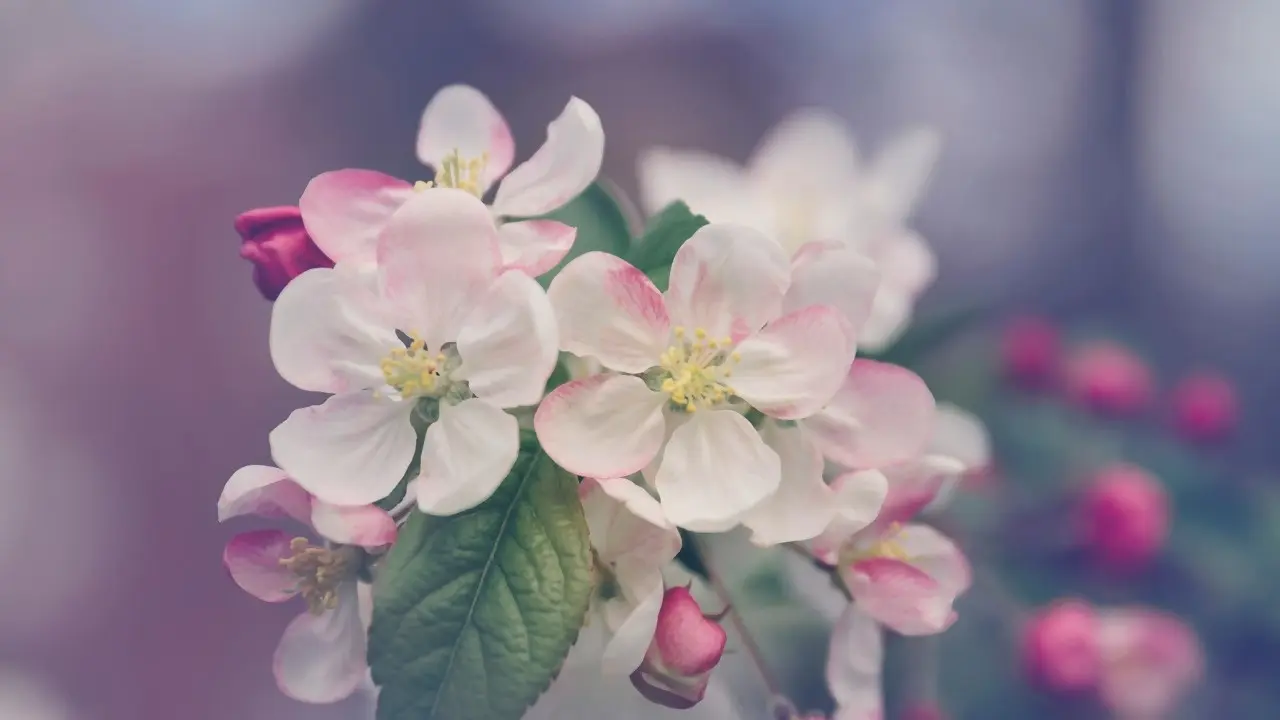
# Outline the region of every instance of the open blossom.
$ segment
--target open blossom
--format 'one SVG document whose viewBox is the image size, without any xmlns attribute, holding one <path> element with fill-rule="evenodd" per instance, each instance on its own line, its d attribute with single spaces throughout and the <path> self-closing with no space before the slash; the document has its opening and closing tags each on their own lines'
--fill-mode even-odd
<svg viewBox="0 0 1280 720">
<path fill-rule="evenodd" d="M 587 622 L 602 622 L 608 633 L 601 663 L 603 672 L 626 676 L 639 667 L 654 636 L 663 602 L 664 588 L 662 568 L 674 559 L 681 546 L 680 534 L 664 517 L 658 504 L 645 490 L 625 478 L 589 479 L 582 481 L 579 492 L 588 525 L 597 571 L 602 576 L 592 608 L 593 618 Z"/>
<path fill-rule="evenodd" d="M 633 685 L 649 700 L 667 707 L 685 709 L 693 706 L 703 700 L 712 671 L 722 658 L 727 640 L 726 632 L 716 619 L 705 616 L 687 587 L 675 587 L 666 591 L 663 597 L 655 633 L 641 665 L 631 676 Z"/>
<path fill-rule="evenodd" d="M 713 222 L 741 223 L 761 230 L 800 261 L 807 245 L 818 243 L 854 250 L 872 260 L 882 279 L 860 343 L 873 349 L 885 346 L 895 338 L 908 321 L 917 296 L 934 280 L 937 260 L 922 238 L 904 225 L 926 184 L 939 149 L 936 134 L 926 130 L 911 131 L 893 140 L 867 167 L 861 167 L 851 134 L 840 119 L 823 110 L 800 110 L 782 121 L 763 140 L 745 167 L 702 152 L 655 149 L 643 154 L 638 168 L 643 201 L 649 213 L 680 199 Z M 855 269 L 849 268 L 833 275 L 850 280 Z"/>
<path fill-rule="evenodd" d="M 424 110 L 417 142 L 417 158 L 435 170 L 434 180 L 415 184 L 371 170 L 346 169 L 320 174 L 309 183 L 299 203 L 306 226 L 318 246 L 335 261 L 372 262 L 380 232 L 398 208 L 416 192 L 435 187 L 459 189 L 480 198 L 502 177 L 492 205 L 494 218 L 530 218 L 552 212 L 579 194 L 596 178 L 603 158 L 604 136 L 598 115 L 585 101 L 572 97 L 558 118 L 549 125 L 546 143 L 527 161 L 509 172 L 515 156 L 514 141 L 505 120 L 482 93 L 470 86 L 454 85 L 441 89 Z M 497 236 L 502 266 L 537 276 L 555 266 L 571 248 L 577 231 L 569 225 L 547 220 L 525 220 L 502 223 Z"/>
<path fill-rule="evenodd" d="M 289 624 L 277 648 L 274 664 L 276 680 L 283 693 L 302 702 L 331 703 L 345 698 L 367 681 L 366 632 L 371 607 L 358 578 L 364 550 L 388 547 L 396 537 L 396 524 L 389 514 L 373 506 L 334 506 L 314 498 L 278 468 L 251 465 L 235 472 L 225 486 L 218 508 L 220 521 L 249 514 L 270 518 L 291 518 L 306 525 L 326 541 L 320 544 L 273 529 L 246 532 L 233 537 L 224 550 L 224 564 L 238 586 L 261 600 L 277 603 L 301 596 L 308 609 Z"/>
<path fill-rule="evenodd" d="M 821 410 L 843 382 L 854 348 L 851 329 L 839 311 L 825 305 L 801 305 L 787 293 L 790 277 L 787 259 L 776 245 L 759 241 L 758 233 L 747 228 L 712 224 L 699 229 L 677 252 L 665 295 L 638 269 L 616 256 L 595 252 L 582 255 L 562 269 L 547 292 L 559 323 L 562 350 L 595 358 L 610 371 L 566 383 L 546 397 L 535 415 L 535 425 L 541 445 L 556 462 L 573 473 L 588 477 L 622 477 L 644 469 L 658 492 L 664 514 L 676 525 L 697 531 L 723 531 L 737 524 L 747 511 L 777 490 L 782 476 L 779 452 L 768 445 L 744 415 L 751 408 L 777 420 L 799 420 Z"/>
<path fill-rule="evenodd" d="M 1177 617 L 1151 609 L 1136 607 L 1123 607 L 1098 611 L 1098 643 L 1101 659 L 1099 694 L 1104 704 L 1121 720 L 1161 720 L 1170 716 L 1188 692 L 1202 677 L 1204 670 L 1203 651 L 1193 630 Z"/>
<path fill-rule="evenodd" d="M 334 262 L 318 248 L 306 231 L 299 208 L 287 206 L 254 209 L 237 216 L 233 225 L 242 239 L 240 255 L 254 264 L 253 279 L 260 292 L 269 300 L 275 300 L 286 285 L 303 272 L 317 267 L 332 267 Z"/>
<path fill-rule="evenodd" d="M 448 516 L 486 500 L 502 481 L 518 456 L 518 421 L 504 409 L 537 404 L 557 358 L 555 320 L 544 292 L 528 274 L 502 270 L 496 229 L 486 208 L 476 197 L 458 190 L 438 189 L 415 196 L 395 213 L 379 237 L 377 272 L 339 262 L 337 268 L 310 270 L 288 286 L 275 304 L 270 335 L 272 358 L 282 377 L 301 389 L 333 394 L 324 404 L 297 410 L 270 434 L 274 460 L 308 491 L 331 503 L 357 505 L 374 502 L 391 493 L 413 461 L 417 439 L 414 414 L 433 421 L 426 430 L 416 487 L 419 506 L 424 512 Z"/>
</svg>

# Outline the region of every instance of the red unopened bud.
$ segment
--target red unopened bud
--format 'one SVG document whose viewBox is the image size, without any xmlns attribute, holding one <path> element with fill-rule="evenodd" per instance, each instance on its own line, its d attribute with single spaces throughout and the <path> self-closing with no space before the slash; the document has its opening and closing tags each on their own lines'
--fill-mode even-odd
<svg viewBox="0 0 1280 720">
<path fill-rule="evenodd" d="M 1234 386 L 1224 377 L 1209 373 L 1200 373 L 1187 376 L 1173 389 L 1171 401 L 1175 429 L 1182 437 L 1195 442 L 1211 442 L 1225 438 L 1234 430 L 1238 417 L 1238 404 Z"/>
<path fill-rule="evenodd" d="M 1084 499 L 1082 510 L 1082 520 L 1085 543 L 1098 561 L 1112 570 L 1132 570 L 1146 563 L 1162 548 L 1168 534 L 1169 510 L 1166 491 L 1158 480 L 1142 468 L 1127 464 L 1116 464 L 1103 469 L 1095 475 Z"/>
<path fill-rule="evenodd" d="M 275 300 L 290 281 L 307 270 L 322 267 L 333 267 L 334 263 L 317 247 L 305 229 L 299 208 L 290 206 L 251 209 L 235 218 L 235 229 L 242 238 L 240 255 L 254 264 L 254 281 L 262 295 L 270 300 Z"/>
<path fill-rule="evenodd" d="M 1023 667 L 1028 676 L 1045 689 L 1061 693 L 1076 693 L 1090 690 L 1098 680 L 1101 659 L 1098 642 L 1098 621 L 1092 607 L 1081 600 L 1065 599 L 1041 610 L 1030 621 L 1025 629 L 1023 639 Z"/>
<path fill-rule="evenodd" d="M 1079 349 L 1069 360 L 1065 376 L 1066 390 L 1071 399 L 1084 407 L 1103 414 L 1118 416 L 1136 415 L 1146 409 L 1150 402 L 1153 391 L 1153 382 L 1149 368 L 1139 357 L 1123 346 L 1108 342 L 1098 342 Z"/>
<path fill-rule="evenodd" d="M 1025 386 L 1032 387 L 1043 387 L 1049 385 L 1056 375 L 1059 358 L 1059 336 L 1057 328 L 1044 319 L 1032 315 L 1013 319 L 1005 328 L 1002 339 L 1002 363 L 1007 376 Z"/>
<path fill-rule="evenodd" d="M 723 655 L 727 638 L 725 631 L 717 622 L 704 616 L 700 607 L 687 588 L 675 586 L 665 593 L 653 639 L 641 665 L 631 676 L 632 684 L 650 701 L 672 708 L 683 709 L 691 707 L 702 700 L 713 668 L 717 665 Z"/>
</svg>

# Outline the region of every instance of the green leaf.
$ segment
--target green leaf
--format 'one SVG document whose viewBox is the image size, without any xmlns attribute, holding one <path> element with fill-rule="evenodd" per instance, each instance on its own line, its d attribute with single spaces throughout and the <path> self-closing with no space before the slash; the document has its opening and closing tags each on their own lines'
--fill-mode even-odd
<svg viewBox="0 0 1280 720">
<path fill-rule="evenodd" d="M 567 263 L 586 252 L 601 251 L 619 256 L 625 256 L 631 245 L 631 234 L 626 217 L 617 199 L 598 182 L 592 184 L 578 196 L 559 209 L 544 218 L 562 222 L 576 228 L 577 232 L 573 247 L 563 260 L 554 268 L 537 279 L 545 288 Z"/>
<path fill-rule="evenodd" d="M 551 683 L 583 624 L 594 582 L 585 517 L 577 493 L 577 479 L 555 465 L 540 449 L 531 435 L 525 435 L 515 467 L 493 496 L 474 509 L 447 518 L 413 513 L 378 571 L 369 641 L 369 660 L 375 682 L 381 687 L 377 714 L 378 720 L 517 720 Z"/>
<path fill-rule="evenodd" d="M 628 258 L 633 265 L 650 276 L 660 290 L 665 291 L 670 268 L 677 251 L 696 231 L 708 222 L 704 216 L 693 214 L 685 203 L 678 201 L 666 207 L 651 219 L 644 233 L 635 243 Z"/>
<path fill-rule="evenodd" d="M 959 309 L 913 323 L 891 346 L 878 353 L 861 354 L 868 358 L 896 364 L 911 368 L 915 368 L 928 356 L 971 327 L 985 315 L 985 307 L 969 307 Z"/>
</svg>

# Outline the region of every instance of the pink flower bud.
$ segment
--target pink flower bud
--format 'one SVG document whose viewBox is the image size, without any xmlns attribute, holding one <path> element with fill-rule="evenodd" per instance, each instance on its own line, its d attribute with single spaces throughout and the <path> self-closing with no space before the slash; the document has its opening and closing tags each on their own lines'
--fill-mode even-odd
<svg viewBox="0 0 1280 720">
<path fill-rule="evenodd" d="M 1045 319 L 1033 316 L 1025 316 L 1014 319 L 1006 326 L 1002 339 L 1002 361 L 1006 376 L 1028 387 L 1044 387 L 1052 382 L 1057 370 L 1060 347 L 1058 329 Z"/>
<path fill-rule="evenodd" d="M 1127 464 L 1116 464 L 1105 468 L 1096 474 L 1085 496 L 1082 508 L 1084 541 L 1099 562 L 1113 570 L 1131 570 L 1146 563 L 1161 549 L 1167 537 L 1169 525 L 1169 509 L 1166 491 L 1159 480 L 1140 467 Z"/>
<path fill-rule="evenodd" d="M 1028 676 L 1047 690 L 1063 693 L 1076 693 L 1092 689 L 1098 678 L 1101 660 L 1097 637 L 1098 623 L 1093 607 L 1080 600 L 1065 599 L 1039 611 L 1030 621 L 1024 631 L 1023 642 L 1023 667 Z"/>
<path fill-rule="evenodd" d="M 1224 377 L 1209 373 L 1198 373 L 1186 377 L 1179 382 L 1172 392 L 1171 402 L 1175 429 L 1182 437 L 1195 442 L 1211 442 L 1225 438 L 1234 430 L 1238 417 L 1238 404 L 1234 386 Z"/>
<path fill-rule="evenodd" d="M 723 654 L 727 639 L 726 632 L 715 619 L 706 617 L 687 587 L 676 587 L 667 590 L 663 598 L 654 637 L 641 665 L 631 676 L 632 684 L 650 701 L 672 708 L 685 709 L 695 705 L 702 700 L 713 668 L 717 665 Z"/>
<path fill-rule="evenodd" d="M 241 214 L 235 219 L 234 227 L 242 239 L 240 255 L 254 264 L 254 281 L 262 295 L 269 300 L 275 300 L 290 281 L 307 270 L 320 267 L 333 267 L 334 263 L 316 246 L 305 228 L 299 208 L 290 206 L 281 206 L 254 209 Z"/>
<path fill-rule="evenodd" d="M 1137 415 L 1149 405 L 1153 391 L 1153 382 L 1150 370 L 1140 358 L 1123 346 L 1108 342 L 1097 342 L 1081 348 L 1069 359 L 1065 376 L 1066 390 L 1070 398 L 1082 406 L 1100 413 L 1117 416 Z"/>
<path fill-rule="evenodd" d="M 923 702 L 909 705 L 900 714 L 900 720 L 946 720 L 947 716 L 943 712 L 936 704 L 932 703 Z"/>
</svg>

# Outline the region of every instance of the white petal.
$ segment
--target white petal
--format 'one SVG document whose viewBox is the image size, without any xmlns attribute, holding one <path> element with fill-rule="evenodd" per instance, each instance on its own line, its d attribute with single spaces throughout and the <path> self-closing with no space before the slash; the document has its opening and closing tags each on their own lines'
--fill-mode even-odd
<svg viewBox="0 0 1280 720">
<path fill-rule="evenodd" d="M 928 445 L 928 451 L 932 454 L 953 458 L 967 471 L 984 468 L 991 463 L 991 455 L 990 438 L 986 428 L 978 417 L 951 403 L 940 403 L 937 407 L 937 412 L 932 438 Z"/>
<path fill-rule="evenodd" d="M 629 674 L 639 667 L 653 639 L 662 603 L 664 587 L 661 571 L 655 569 L 645 574 L 630 573 L 624 591 L 635 600 L 628 599 L 629 611 L 623 620 L 614 628 L 612 636 L 606 645 L 602 660 L 602 669 L 606 674 L 623 675 Z M 620 574 L 619 583 L 624 582 Z"/>
<path fill-rule="evenodd" d="M 681 541 L 677 530 L 666 518 L 658 502 L 645 490 L 626 478 L 597 479 L 588 478 L 583 480 L 580 493 L 593 547 L 602 563 L 619 564 L 634 568 L 658 569 L 674 558 L 680 549 Z"/>
<path fill-rule="evenodd" d="M 826 671 L 827 684 L 839 708 L 838 717 L 852 716 L 858 712 L 868 713 L 867 717 L 876 717 L 875 713 L 882 712 L 881 676 L 883 660 L 883 641 L 881 629 L 875 621 L 851 604 L 834 626 L 830 643 Z"/>
<path fill-rule="evenodd" d="M 432 188 L 416 194 L 393 215 L 379 240 L 378 260 L 384 292 L 402 313 L 402 330 L 419 332 L 432 350 L 456 339 L 461 322 L 488 290 L 501 264 L 496 225 L 487 207 L 477 198 L 463 191 L 445 188 Z"/>
<path fill-rule="evenodd" d="M 960 548 L 951 540 L 932 527 L 920 524 L 907 524 L 895 535 L 895 540 L 910 558 L 911 564 L 927 573 L 953 598 L 969 589 L 972 582 L 971 572 L 968 562 Z"/>
<path fill-rule="evenodd" d="M 776 492 L 750 510 L 742 519 L 742 524 L 752 530 L 751 542 L 760 546 L 770 546 L 788 542 L 797 542 L 811 539 L 823 532 L 835 517 L 836 510 L 833 500 L 833 494 L 823 478 L 824 463 L 819 451 L 798 427 L 783 428 L 772 422 L 766 422 L 760 432 L 764 442 L 778 454 L 781 462 L 781 481 Z"/>
<path fill-rule="evenodd" d="M 392 348 L 403 347 L 391 326 L 382 321 L 372 309 L 373 298 L 353 267 L 334 268 L 317 268 L 304 273 L 288 284 L 273 306 L 269 337 L 270 352 L 276 369 L 285 380 L 304 390 L 334 393 L 378 386 L 381 382 L 380 361 Z"/>
<path fill-rule="evenodd" d="M 869 171 L 870 181 L 873 185 L 877 205 L 891 218 L 902 219 L 908 216 L 915 206 L 927 185 L 941 149 L 941 139 L 937 131 L 930 128 L 916 128 L 898 136 L 879 151 Z"/>
<path fill-rule="evenodd" d="M 537 282 L 523 273 L 511 271 L 503 274 L 465 320 L 457 338 L 457 348 L 463 364 L 454 374 L 455 379 L 465 379 L 475 395 L 498 407 L 532 406 L 541 399 L 548 379 L 558 358 L 556 321 L 547 295 Z"/>
<path fill-rule="evenodd" d="M 641 379 L 631 376 L 600 374 L 561 385 L 542 401 L 535 415 L 534 423 L 540 445 L 555 462 L 571 472 L 584 477 L 622 477 L 638 471 L 648 464 L 661 447 L 664 437 L 663 407 L 667 397 L 650 390 Z"/>
<path fill-rule="evenodd" d="M 845 122 L 831 111 L 815 108 L 805 108 L 792 113 L 776 125 L 763 139 L 749 162 L 752 179 L 775 193 L 813 196 L 828 193 L 847 193 L 857 174 L 858 157 L 852 136 Z"/>
<path fill-rule="evenodd" d="M 603 252 L 587 252 L 567 264 L 551 283 L 547 293 L 558 320 L 561 349 L 582 356 L 594 357 L 607 367 L 620 371 L 638 373 L 655 365 L 669 342 L 670 323 L 663 297 L 654 285 L 640 270 L 618 257 Z"/>
<path fill-rule="evenodd" d="M 920 235 L 906 228 L 900 228 L 894 232 L 893 239 L 877 253 L 878 266 L 883 277 L 883 284 L 892 288 L 908 297 L 914 298 L 928 287 L 937 275 L 937 257 Z"/>
<path fill-rule="evenodd" d="M 371 170 L 347 169 L 323 173 L 310 180 L 299 201 L 299 207 L 308 233 L 320 249 L 334 262 L 374 263 L 376 253 L 377 237 L 394 212 L 413 195 L 412 186 L 406 181 Z"/>
<path fill-rule="evenodd" d="M 515 146 L 508 124 L 484 94 L 474 88 L 463 85 L 451 85 L 439 90 L 424 109 L 417 141 L 417 155 L 420 161 L 438 171 L 444 158 L 456 152 L 464 161 L 487 157 L 483 177 L 483 188 L 487 189 L 495 180 L 506 173 L 514 160 Z"/>
<path fill-rule="evenodd" d="M 791 312 L 812 305 L 829 305 L 841 311 L 856 335 L 869 316 L 880 284 L 880 272 L 870 258 L 855 250 L 821 243 L 812 243 L 805 246 L 792 261 L 792 281 L 783 302 L 783 312 Z"/>
<path fill-rule="evenodd" d="M 829 564 L 835 564 L 841 549 L 854 540 L 856 535 L 876 522 L 885 508 L 890 491 L 890 485 L 886 475 L 876 470 L 866 470 L 842 474 L 834 479 L 829 486 L 833 494 L 833 505 L 836 511 L 832 523 L 809 545 L 814 556 Z"/>
<path fill-rule="evenodd" d="M 562 206 L 582 192 L 598 176 L 603 157 L 605 137 L 599 117 L 589 104 L 575 97 L 568 102 L 561 115 L 549 124 L 545 143 L 529 160 L 516 167 L 501 183 L 493 202 L 494 212 L 501 216 L 528 217 L 542 215 Z"/>
<path fill-rule="evenodd" d="M 934 431 L 935 401 L 925 382 L 910 370 L 894 365 L 859 358 L 852 364 L 842 385 L 830 402 L 822 411 L 805 421 L 825 455 L 834 461 L 849 468 L 879 468 L 913 459 L 922 452 Z"/>
<path fill-rule="evenodd" d="M 654 148 L 640 153 L 638 163 L 641 204 L 649 215 L 656 213 L 675 201 L 684 201 L 693 212 L 704 215 L 712 223 L 735 223 L 765 228 L 763 210 L 752 191 L 746 172 L 742 167 L 726 159 L 697 151 L 681 151 L 662 148 Z"/>
<path fill-rule="evenodd" d="M 655 480 L 664 514 L 676 525 L 695 531 L 708 527 L 722 527 L 725 522 L 737 519 L 777 490 L 782 476 L 778 454 L 764 444 L 754 427 L 741 415 L 731 410 L 697 411 L 690 420 L 674 432 L 665 450 Z"/>
<path fill-rule="evenodd" d="M 732 386 L 736 394 L 767 415 L 781 419 L 801 419 L 818 412 L 840 388 L 852 357 L 847 342 L 848 324 L 836 309 L 826 306 L 815 305 L 783 316 L 736 347 L 740 360 L 733 367 Z"/>
<path fill-rule="evenodd" d="M 273 458 L 298 484 L 321 500 L 340 505 L 366 505 L 382 499 L 394 489 L 412 461 L 416 445 L 416 434 L 410 421 L 411 403 L 374 395 L 366 390 L 331 397 L 324 404 L 296 410 L 270 434 L 270 444 Z"/>
<path fill-rule="evenodd" d="M 220 522 L 247 514 L 253 514 L 266 518 L 291 517 L 303 523 L 309 522 L 311 511 L 311 496 L 290 479 L 286 473 L 276 467 L 253 465 L 241 468 L 235 472 L 227 482 L 218 502 L 218 514 Z"/>
<path fill-rule="evenodd" d="M 692 330 L 701 328 L 714 338 L 729 336 L 736 341 L 754 332 L 781 313 L 782 299 L 790 282 L 789 260 L 779 245 L 758 231 L 744 226 L 711 223 L 699 229 L 677 252 L 672 265 L 666 303 L 673 323 Z"/>
<path fill-rule="evenodd" d="M 896 289 L 882 284 L 873 303 L 871 312 L 857 337 L 860 349 L 870 352 L 879 352 L 893 344 L 906 329 L 911 319 L 914 306 L 914 300 Z"/>
<path fill-rule="evenodd" d="M 519 450 L 519 428 L 515 417 L 484 401 L 473 398 L 453 406 L 442 404 L 439 419 L 427 428 L 422 454 L 422 473 L 417 481 L 418 506 L 424 513 L 447 516 L 472 508 L 485 500 L 497 489 L 513 466 Z"/>
<path fill-rule="evenodd" d="M 368 673 L 365 630 L 361 621 L 356 593 L 356 583 L 343 585 L 337 608 L 318 615 L 303 613 L 288 625 L 277 648 L 274 660 L 274 670 L 278 686 L 284 694 L 298 701 L 312 703 L 331 703 L 346 698 L 358 688 Z"/>
<path fill-rule="evenodd" d="M 499 244 L 504 268 L 518 270 L 532 277 L 539 276 L 555 267 L 571 249 L 576 238 L 576 228 L 559 222 L 548 220 L 530 220 L 528 221 L 503 223 L 499 228 Z"/>
</svg>

